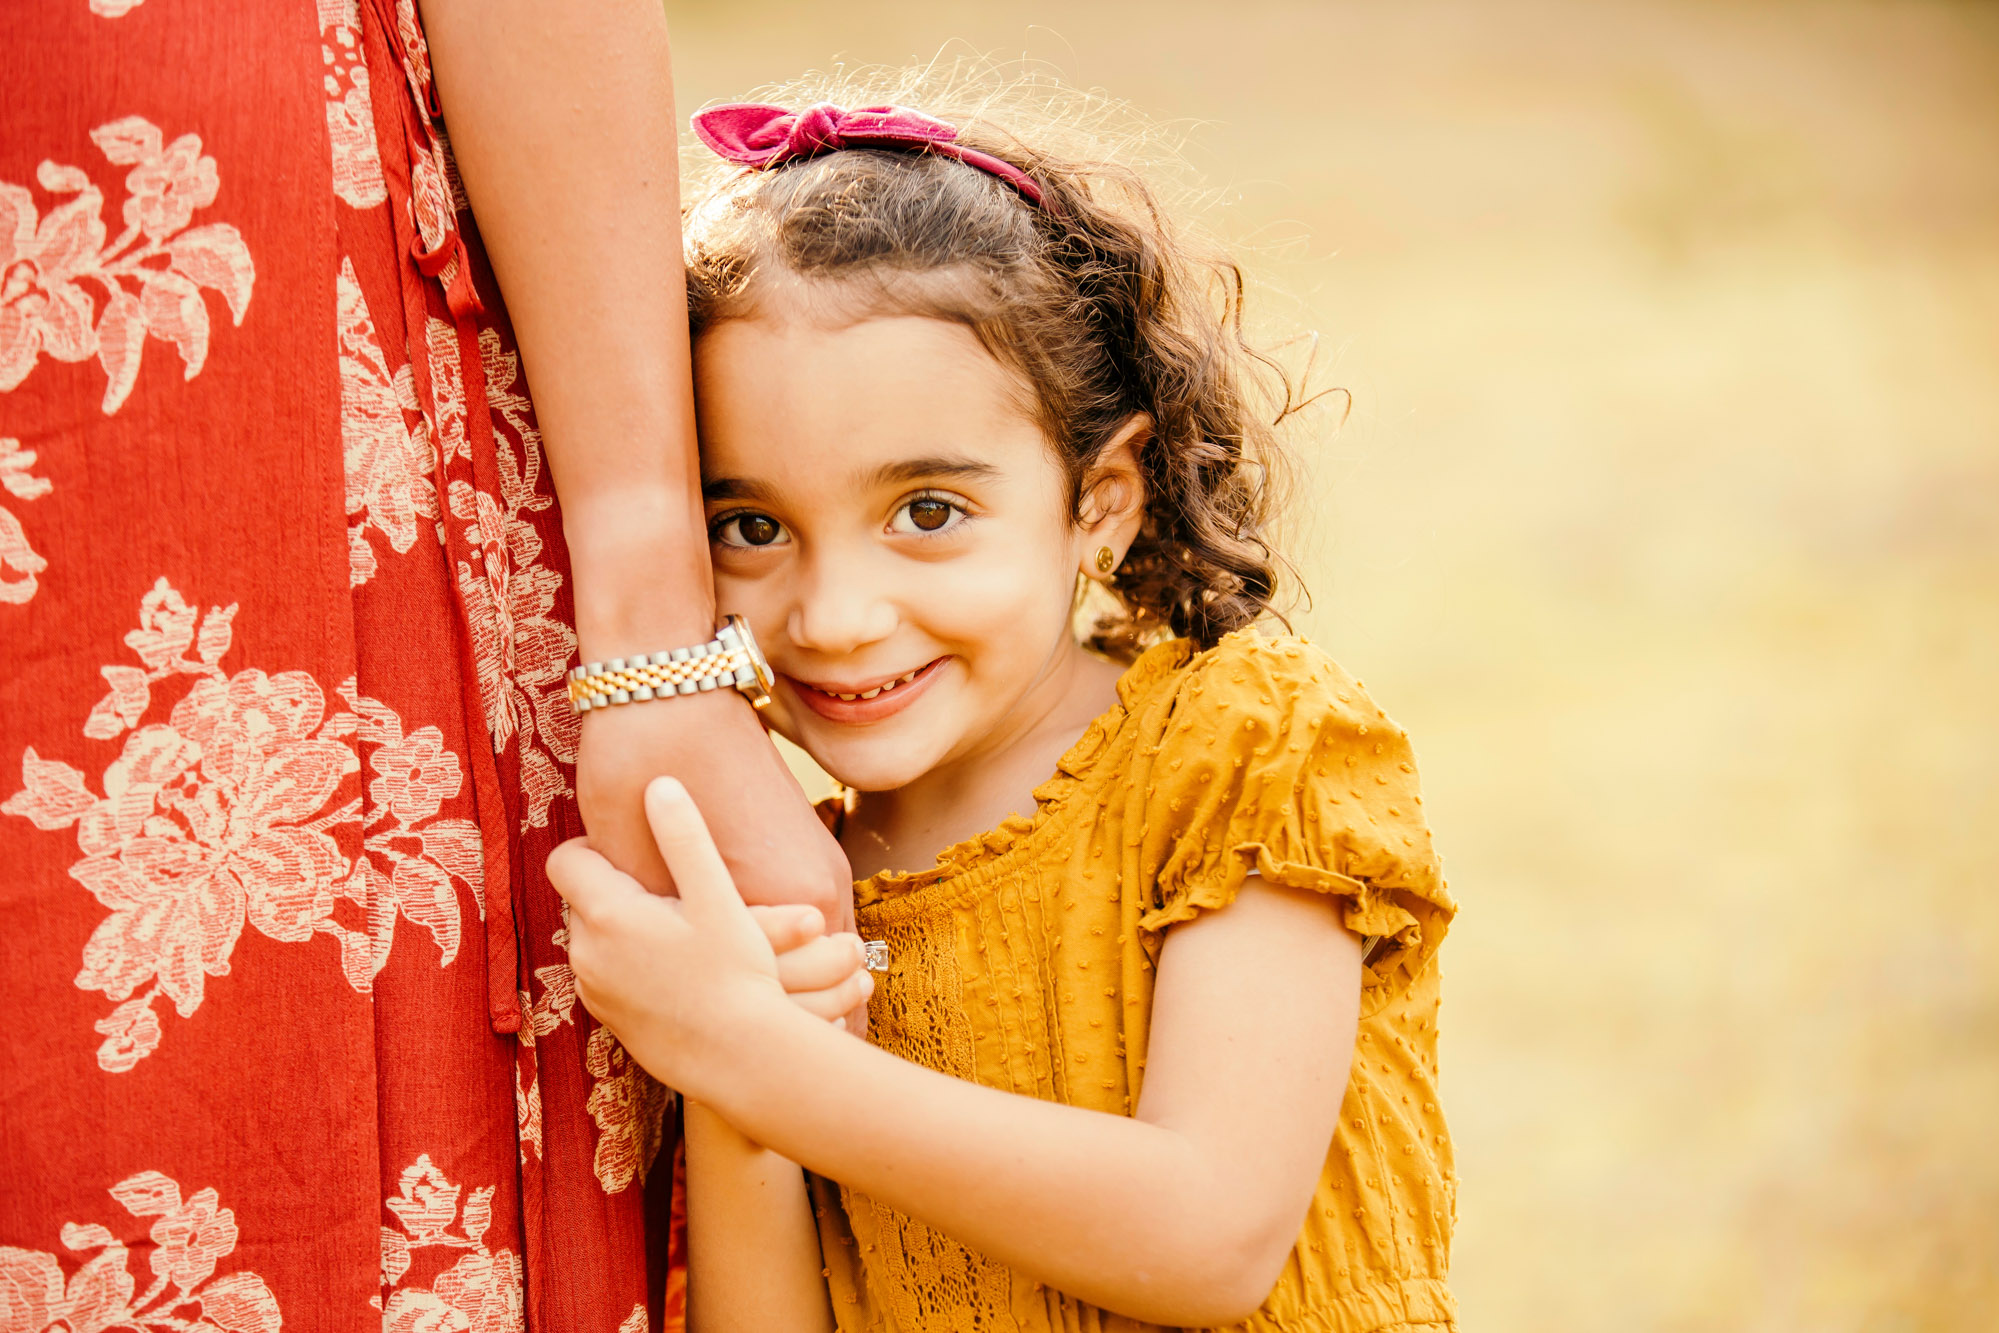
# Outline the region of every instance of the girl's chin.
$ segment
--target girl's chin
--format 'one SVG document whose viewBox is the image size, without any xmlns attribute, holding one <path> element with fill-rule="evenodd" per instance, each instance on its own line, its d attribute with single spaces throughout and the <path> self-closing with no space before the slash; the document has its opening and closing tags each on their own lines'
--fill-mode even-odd
<svg viewBox="0 0 1999 1333">
<path fill-rule="evenodd" d="M 895 737 L 880 734 L 866 738 L 826 736 L 824 724 L 816 728 L 809 724 L 786 736 L 843 787 L 860 792 L 892 791 L 917 781 L 944 759 L 947 747 L 930 747 L 923 736 Z"/>
<path fill-rule="evenodd" d="M 904 787 L 922 777 L 932 765 L 925 763 L 912 763 L 907 754 L 879 757 L 815 752 L 809 747 L 802 747 L 832 777 L 845 788 L 864 793 L 890 791 Z"/>
<path fill-rule="evenodd" d="M 843 736 L 828 736 L 825 732 L 838 728 L 838 724 L 829 725 L 809 715 L 790 714 L 766 717 L 775 732 L 803 752 L 829 776 L 845 788 L 862 792 L 888 791 L 903 787 L 925 775 L 943 757 L 941 751 L 934 755 L 916 755 L 912 744 L 898 744 L 889 737 L 877 735 L 862 741 Z"/>
</svg>

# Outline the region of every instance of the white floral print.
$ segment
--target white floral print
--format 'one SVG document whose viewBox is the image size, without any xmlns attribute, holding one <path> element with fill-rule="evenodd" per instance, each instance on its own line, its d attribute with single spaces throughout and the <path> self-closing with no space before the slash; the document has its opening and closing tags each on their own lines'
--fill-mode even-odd
<svg viewBox="0 0 1999 1333">
<path fill-rule="evenodd" d="M 0 1331 L 7 1333 L 98 1333 L 110 1330 L 185 1330 L 189 1333 L 276 1333 L 283 1323 L 279 1305 L 263 1279 L 252 1271 L 237 1271 L 215 1279 L 217 1264 L 236 1250 L 239 1237 L 233 1210 L 221 1206 L 217 1191 L 209 1187 L 184 1200 L 178 1183 L 156 1171 L 144 1171 L 118 1182 L 108 1192 L 133 1217 L 153 1217 L 148 1258 L 153 1280 L 142 1294 L 129 1264 L 129 1249 L 102 1223 L 67 1223 L 60 1229 L 61 1244 L 74 1255 L 91 1254 L 66 1278 L 54 1253 L 0 1246 Z"/>
<path fill-rule="evenodd" d="M 343 259 L 336 283 L 346 513 L 350 516 L 349 539 L 350 584 L 357 587 L 369 581 L 379 568 L 368 534 L 371 529 L 380 533 L 394 553 L 406 553 L 416 541 L 422 525 L 434 528 L 439 511 L 430 469 L 433 453 L 421 416 L 411 371 L 407 363 L 391 373 L 351 260 Z"/>
<path fill-rule="evenodd" d="M 427 320 L 425 333 L 427 363 L 430 369 L 433 427 L 439 450 L 447 464 L 453 460 L 470 460 L 471 452 L 467 431 L 465 378 L 459 351 L 458 333 L 453 325 L 433 316 Z"/>
<path fill-rule="evenodd" d="M 381 1228 L 382 1322 L 384 1333 L 515 1333 L 524 1328 L 523 1270 L 520 1258 L 507 1248 L 492 1250 L 484 1240 L 491 1223 L 494 1186 L 476 1189 L 461 1203 L 462 1187 L 449 1181 L 425 1154 L 400 1174 L 398 1194 L 385 1200 L 386 1207 L 400 1225 Z M 425 1287 L 406 1282 L 416 1251 L 430 1248 L 464 1251 L 456 1263 Z"/>
<path fill-rule="evenodd" d="M 234 606 L 198 613 L 162 578 L 142 601 L 139 626 L 124 638 L 140 664 L 101 667 L 108 689 L 81 728 L 91 740 L 124 739 L 121 755 L 104 770 L 98 796 L 78 769 L 27 748 L 22 759 L 23 787 L 0 807 L 46 831 L 74 826 L 82 858 L 68 872 L 111 912 L 88 940 L 76 984 L 119 1003 L 95 1028 L 104 1038 L 96 1059 L 106 1072 L 127 1072 L 159 1046 L 163 1034 L 153 1001 L 164 997 L 182 1018 L 192 1017 L 205 999 L 208 978 L 224 976 L 245 923 L 273 941 L 302 944 L 323 933 L 339 941 L 341 972 L 356 991 L 366 994 L 389 955 L 399 915 L 428 930 L 446 967 L 456 958 L 461 930 L 457 882 L 466 885 L 483 916 L 481 844 L 476 824 L 438 814 L 463 785 L 463 771 L 434 726 L 406 734 L 395 712 L 344 683 L 336 694 L 348 711 L 330 711 L 323 689 L 305 672 L 224 671 L 218 663 L 232 646 Z M 361 855 L 348 858 L 333 831 L 363 823 L 359 746 L 371 746 Z M 152 721 L 155 688 L 181 677 L 193 678 L 164 721 Z M 338 919 L 342 902 L 352 905 L 353 926 Z"/>
<path fill-rule="evenodd" d="M 345 975 L 358 992 L 368 993 L 391 951 L 398 915 L 428 930 L 438 950 L 440 967 L 453 963 L 461 943 L 461 914 L 455 880 L 467 885 L 479 917 L 484 918 L 482 842 L 477 825 L 466 818 L 437 817 L 443 803 L 461 792 L 465 777 L 458 757 L 444 747 L 440 729 L 427 725 L 405 736 L 400 718 L 382 703 L 354 693 L 352 677 L 340 689 L 353 711 L 359 741 L 374 747 L 369 757 L 369 809 L 364 835 L 364 852 L 353 873 L 367 877 L 368 929 L 365 933 L 330 920 L 316 927 L 342 940 Z M 422 850 L 407 849 L 415 841 Z"/>
<path fill-rule="evenodd" d="M 381 205 L 388 198 L 376 140 L 368 72 L 360 43 L 361 27 L 358 0 L 318 0 L 318 18 L 322 41 L 327 126 L 331 150 L 333 187 L 337 197 L 355 209 Z"/>
<path fill-rule="evenodd" d="M 526 797 L 522 829 L 545 827 L 551 803 L 571 792 L 562 767 L 575 762 L 578 724 L 561 683 L 576 646 L 574 630 L 552 615 L 564 576 L 540 561 L 545 543 L 527 515 L 550 509 L 554 499 L 541 491 L 542 449 L 528 399 L 514 387 L 519 375 L 519 357 L 505 349 L 496 331 L 485 329 L 478 338 L 487 400 L 491 414 L 500 492 L 497 497 L 455 478 L 448 489 L 451 514 L 462 521 L 471 559 L 458 561 L 457 581 L 470 621 L 473 653 L 495 752 L 503 751 L 515 735 L 520 738 L 521 779 Z M 439 382 L 442 359 L 433 354 L 433 383 Z"/>
<path fill-rule="evenodd" d="M 664 1112 L 671 1094 L 630 1057 L 610 1030 L 598 1027 L 591 1033 L 586 1050 L 586 1068 L 596 1079 L 586 1105 L 600 1133 L 593 1161 L 594 1172 L 606 1193 L 615 1193 L 646 1179 L 662 1145 Z"/>
<path fill-rule="evenodd" d="M 47 561 L 32 548 L 20 520 L 5 507 L 0 507 L 0 603 L 22 604 L 32 599 L 38 588 L 38 575 L 47 568 Z M 19 439 L 0 437 L 0 487 L 19 500 L 32 501 L 48 493 L 52 488 L 51 482 L 30 472 L 37 460 L 37 454 L 22 448 Z"/>
<path fill-rule="evenodd" d="M 532 997 L 527 989 L 519 993 L 522 1021 L 518 1034 L 516 1081 L 517 1132 L 523 1166 L 531 1155 L 539 1161 L 542 1150 L 542 1106 L 538 1083 L 537 1042 L 572 1020 L 578 997 L 573 971 L 565 961 L 535 969 L 534 978 L 543 986 L 540 997 Z M 568 944 L 567 927 L 556 930 L 552 942 L 566 955 Z"/>
<path fill-rule="evenodd" d="M 605 1193 L 614 1194 L 646 1179 L 662 1145 L 664 1113 L 672 1094 L 635 1063 L 608 1029 L 595 1028 L 585 1046 L 585 1068 L 594 1081 L 586 1107 L 599 1131 L 592 1169 Z M 565 961 L 536 969 L 534 975 L 543 988 L 538 998 L 521 992 L 522 1021 L 516 1075 L 517 1130 L 523 1164 L 542 1153 L 542 1115 L 537 1066 L 537 1042 L 573 1019 L 578 997 L 573 970 Z M 556 930 L 552 942 L 567 954 L 567 928 Z"/>
<path fill-rule="evenodd" d="M 131 116 L 92 129 L 90 136 L 111 163 L 130 167 L 122 211 L 125 230 L 108 245 L 102 193 L 83 170 L 44 159 L 36 174 L 43 191 L 63 198 L 43 217 L 29 189 L 0 181 L 0 392 L 17 388 L 43 354 L 74 363 L 96 357 L 107 377 L 101 410 L 115 414 L 134 388 L 146 336 L 174 344 L 183 364 L 183 379 L 192 380 L 205 364 L 210 344 L 210 316 L 202 290 L 219 292 L 235 324 L 240 326 L 252 294 L 256 274 L 249 251 L 235 226 L 218 222 L 188 229 L 194 215 L 216 200 L 220 176 L 214 159 L 203 154 L 200 136 L 189 132 L 166 144 L 161 130 L 141 117 Z"/>
<path fill-rule="evenodd" d="M 427 112 L 421 119 L 426 142 L 412 143 L 409 159 L 411 182 L 410 209 L 422 243 L 424 272 L 435 274 L 451 299 L 454 311 L 468 308 L 465 302 L 476 303 L 459 251 L 461 242 L 456 215 L 466 204 L 442 125 Z M 426 40 L 414 0 L 396 0 L 397 37 L 402 46 L 402 62 L 416 107 L 429 109 L 432 103 L 432 77 Z"/>
</svg>

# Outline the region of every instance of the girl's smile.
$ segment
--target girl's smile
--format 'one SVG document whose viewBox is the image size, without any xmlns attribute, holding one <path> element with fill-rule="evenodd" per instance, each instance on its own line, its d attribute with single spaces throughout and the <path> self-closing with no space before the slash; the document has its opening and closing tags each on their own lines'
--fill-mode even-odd
<svg viewBox="0 0 1999 1333">
<path fill-rule="evenodd" d="M 827 681 L 805 682 L 783 674 L 778 677 L 807 707 L 820 716 L 836 723 L 860 724 L 878 721 L 900 711 L 911 703 L 949 665 L 950 657 L 938 657 L 918 668 L 890 678 L 844 684 Z"/>
</svg>

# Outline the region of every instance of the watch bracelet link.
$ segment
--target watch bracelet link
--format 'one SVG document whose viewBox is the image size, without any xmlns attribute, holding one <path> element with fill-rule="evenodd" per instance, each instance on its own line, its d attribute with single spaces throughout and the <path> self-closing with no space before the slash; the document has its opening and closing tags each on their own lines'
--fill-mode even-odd
<svg viewBox="0 0 1999 1333">
<path fill-rule="evenodd" d="M 582 664 L 567 672 L 568 692 L 574 711 L 581 713 L 604 707 L 713 690 L 725 686 L 738 689 L 752 688 L 759 682 L 749 652 L 732 626 L 723 628 L 714 640 L 691 647 Z"/>
</svg>

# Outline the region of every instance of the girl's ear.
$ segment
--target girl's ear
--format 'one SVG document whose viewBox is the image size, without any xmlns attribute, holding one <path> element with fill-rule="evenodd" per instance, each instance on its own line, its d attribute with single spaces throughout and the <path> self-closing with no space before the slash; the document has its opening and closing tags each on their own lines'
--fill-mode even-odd
<svg viewBox="0 0 1999 1333">
<path fill-rule="evenodd" d="M 1147 490 L 1138 457 L 1155 426 L 1149 414 L 1134 412 L 1102 448 L 1085 478 L 1077 521 L 1081 550 L 1080 567 L 1085 576 L 1100 582 L 1109 582 L 1143 526 Z"/>
</svg>

